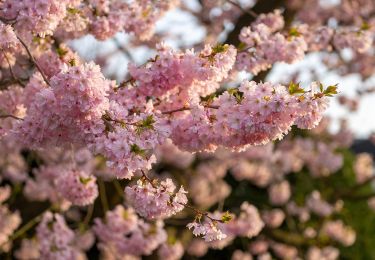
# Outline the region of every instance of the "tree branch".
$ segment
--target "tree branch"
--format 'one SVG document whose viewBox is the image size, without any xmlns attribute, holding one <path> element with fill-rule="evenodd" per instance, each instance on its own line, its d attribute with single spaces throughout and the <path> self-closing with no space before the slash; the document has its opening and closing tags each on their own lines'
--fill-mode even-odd
<svg viewBox="0 0 375 260">
<path fill-rule="evenodd" d="M 50 86 L 50 83 L 48 79 L 45 75 L 43 71 L 31 53 L 25 42 L 19 37 L 17 36 L 18 39 L 25 49 L 29 57 L 32 62 L 36 67 L 41 74 L 45 82 Z"/>
</svg>

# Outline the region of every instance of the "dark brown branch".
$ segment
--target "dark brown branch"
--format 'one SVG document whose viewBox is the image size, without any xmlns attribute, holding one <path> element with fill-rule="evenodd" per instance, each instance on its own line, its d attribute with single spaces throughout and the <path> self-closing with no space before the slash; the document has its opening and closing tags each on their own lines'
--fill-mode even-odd
<svg viewBox="0 0 375 260">
<path fill-rule="evenodd" d="M 180 108 L 172 110 L 167 111 L 163 111 L 162 114 L 172 114 L 176 112 L 186 111 L 192 109 L 188 107 L 183 107 L 181 108 Z M 220 107 L 218 106 L 205 106 L 205 108 L 217 109 Z"/>
<path fill-rule="evenodd" d="M 286 0 L 276 0 L 272 1 L 258 0 L 257 2 L 251 10 L 253 12 L 256 14 L 269 13 L 276 9 L 281 8 L 285 9 L 283 15 L 286 22 L 286 25 L 290 24 L 294 16 L 294 12 L 292 12 L 286 8 Z M 256 17 L 251 16 L 246 12 L 239 17 L 237 21 L 233 30 L 229 33 L 225 43 L 230 44 L 237 46 L 240 44 L 239 35 L 243 27 L 249 26 L 253 22 L 255 21 Z M 252 79 L 257 82 L 264 81 L 266 77 L 270 71 L 270 68 L 269 70 L 261 72 Z"/>
<path fill-rule="evenodd" d="M 248 26 L 253 22 L 255 21 L 256 17 L 251 16 L 246 12 L 241 15 L 238 19 L 233 30 L 230 32 L 225 42 L 225 43 L 230 44 L 237 46 L 240 42 L 238 37 L 243 27 Z M 285 7 L 285 2 L 284 0 L 280 0 L 270 1 L 259 0 L 252 9 L 252 11 L 256 14 L 268 13 L 278 8 Z"/>
<path fill-rule="evenodd" d="M 3 115 L 0 115 L 0 118 L 12 118 L 18 120 L 23 120 L 23 119 L 13 115 L 7 114 Z"/>
<path fill-rule="evenodd" d="M 50 86 L 50 83 L 48 79 L 45 75 L 43 71 L 31 53 L 28 47 L 24 41 L 19 37 L 17 36 L 18 39 L 25 49 L 29 57 L 32 62 L 36 67 L 41 74 L 45 82 Z"/>
<path fill-rule="evenodd" d="M 251 17 L 256 18 L 257 18 L 258 15 L 253 11 L 250 8 L 249 10 L 245 9 L 238 3 L 234 0 L 228 0 L 226 1 L 235 6 L 243 12 L 249 14 Z"/>
<path fill-rule="evenodd" d="M 25 87 L 25 85 L 20 79 L 16 77 L 14 73 L 11 65 L 7 55 L 3 49 L 2 51 L 4 56 L 7 62 L 11 76 L 12 76 L 13 80 L 20 84 L 23 87 Z"/>
<path fill-rule="evenodd" d="M 135 62 L 133 57 L 130 52 L 117 38 L 113 38 L 112 40 L 115 44 L 118 49 L 123 52 L 123 53 L 129 60 L 129 61 L 134 63 Z"/>
</svg>

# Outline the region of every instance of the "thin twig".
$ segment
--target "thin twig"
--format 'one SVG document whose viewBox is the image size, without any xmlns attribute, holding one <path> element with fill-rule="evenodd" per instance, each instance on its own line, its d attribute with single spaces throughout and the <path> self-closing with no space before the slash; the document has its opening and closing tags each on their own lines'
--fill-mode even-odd
<svg viewBox="0 0 375 260">
<path fill-rule="evenodd" d="M 204 216 L 211 220 L 211 221 L 216 222 L 224 223 L 224 221 L 219 219 L 217 219 L 210 217 L 208 212 L 204 212 L 190 205 L 179 202 L 176 202 L 179 204 L 185 207 L 190 209 L 196 213 L 197 215 Z M 143 176 L 145 180 L 147 180 L 152 186 L 152 187 L 156 189 L 157 188 L 151 179 L 147 176 L 143 170 L 141 170 Z"/>
<path fill-rule="evenodd" d="M 154 181 L 152 180 L 147 176 L 143 170 L 141 170 L 141 172 L 144 178 L 150 183 L 153 188 L 157 189 L 156 185 L 152 182 Z"/>
<path fill-rule="evenodd" d="M 92 217 L 94 210 L 94 203 L 90 205 L 87 210 L 87 213 L 84 219 L 83 223 L 84 227 L 87 227 Z"/>
<path fill-rule="evenodd" d="M 135 62 L 133 57 L 132 56 L 130 52 L 117 38 L 113 38 L 112 40 L 116 45 L 118 49 L 122 51 L 124 55 L 128 58 L 130 62 L 134 63 Z"/>
<path fill-rule="evenodd" d="M 172 110 L 160 112 L 163 114 L 172 114 L 172 113 L 184 111 L 192 109 L 189 107 L 184 107 L 176 109 Z M 219 109 L 219 106 L 205 106 L 205 108 L 218 109 Z"/>
<path fill-rule="evenodd" d="M 249 10 L 245 9 L 238 3 L 233 0 L 228 0 L 226 1 L 240 9 L 243 12 L 248 14 L 254 18 L 257 18 L 258 16 L 255 12 L 250 9 Z"/>
<path fill-rule="evenodd" d="M 119 181 L 118 180 L 114 180 L 113 184 L 114 184 L 116 191 L 117 192 L 119 196 L 123 198 L 124 196 L 124 191 Z"/>
<path fill-rule="evenodd" d="M 105 212 L 106 212 L 110 209 L 109 208 L 106 192 L 105 185 L 103 181 L 104 180 L 100 180 L 98 181 L 99 187 L 100 198 L 102 206 L 102 207 L 104 211 Z"/>
<path fill-rule="evenodd" d="M 204 212 L 198 209 L 193 207 L 193 206 L 187 204 L 179 203 L 181 205 L 192 210 L 193 211 L 198 215 L 207 217 L 209 219 L 214 222 L 224 223 L 224 221 L 220 219 L 217 219 L 210 217 L 208 212 Z"/>
<path fill-rule="evenodd" d="M 13 79 L 17 82 L 23 87 L 25 87 L 25 85 L 20 79 L 16 77 L 14 73 L 11 65 L 7 55 L 6 54 L 6 53 L 3 49 L 2 51 L 4 56 L 7 62 L 9 69 L 11 75 Z"/>
<path fill-rule="evenodd" d="M 42 215 L 48 210 L 44 211 L 43 212 L 32 219 L 10 236 L 9 239 L 1 244 L 0 243 L 0 248 L 1 248 L 8 243 L 15 240 L 21 236 L 36 225 L 42 219 Z"/>
<path fill-rule="evenodd" d="M 21 121 L 25 120 L 22 118 L 20 118 L 16 116 L 8 114 L 4 114 L 6 115 L 0 115 L 0 118 L 12 118 L 18 120 L 23 120 Z"/>
<path fill-rule="evenodd" d="M 41 74 L 45 82 L 50 86 L 50 83 L 48 79 L 45 75 L 43 71 L 31 53 L 25 42 L 18 36 L 17 37 L 18 39 L 21 43 L 25 49 L 29 57 L 32 62 L 36 67 Z"/>
</svg>

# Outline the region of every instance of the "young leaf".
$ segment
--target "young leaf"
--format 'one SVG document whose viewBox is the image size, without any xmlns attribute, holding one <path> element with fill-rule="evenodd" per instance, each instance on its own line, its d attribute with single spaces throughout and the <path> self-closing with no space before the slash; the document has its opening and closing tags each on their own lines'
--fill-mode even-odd
<svg viewBox="0 0 375 260">
<path fill-rule="evenodd" d="M 288 89 L 290 95 L 299 94 L 304 94 L 305 92 L 305 90 L 304 89 L 300 87 L 300 83 L 294 83 L 293 81 L 291 82 L 290 83 Z"/>
</svg>

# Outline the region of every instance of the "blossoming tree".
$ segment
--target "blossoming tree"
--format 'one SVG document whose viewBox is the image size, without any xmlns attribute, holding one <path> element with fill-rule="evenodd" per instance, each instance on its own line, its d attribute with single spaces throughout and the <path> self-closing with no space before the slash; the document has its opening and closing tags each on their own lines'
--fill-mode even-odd
<svg viewBox="0 0 375 260">
<path fill-rule="evenodd" d="M 87 251 L 90 259 L 137 259 L 150 255 L 164 259 L 179 259 L 184 256 L 207 257 L 214 256 L 214 249 L 221 249 L 234 259 L 269 259 L 273 256 L 283 259 L 336 259 L 340 255 L 336 245 L 349 246 L 355 242 L 356 234 L 340 214 L 346 209 L 346 200 L 360 199 L 375 208 L 372 194 L 356 194 L 363 189 L 367 189 L 372 179 L 372 158 L 366 154 L 359 155 L 355 162 L 345 163 L 344 151 L 351 145 L 352 135 L 344 125 L 336 135 L 327 131 L 328 119 L 322 119 L 330 99 L 338 93 L 338 85 L 323 85 L 314 73 L 309 85 L 298 84 L 298 72 L 277 83 L 266 80 L 275 65 L 296 63 L 315 53 L 330 70 L 342 74 L 357 73 L 364 82 L 374 72 L 375 3 L 371 0 L 342 0 L 339 5 L 327 6 L 316 0 L 255 1 L 215 0 L 190 1 L 168 0 L 164 1 L 84 0 L 1 0 L 0 8 L 0 252 L 21 259 L 85 259 Z M 116 81 L 104 72 L 110 55 L 87 61 L 74 48 L 72 42 L 90 34 L 98 41 L 115 41 L 119 51 L 131 58 L 132 48 L 146 46 L 156 54 L 142 63 L 128 62 L 126 78 Z M 172 36 L 157 31 L 157 22 L 174 10 L 190 14 L 206 32 L 201 41 L 193 46 L 170 47 L 166 43 Z M 323 182 L 341 183 L 334 172 L 353 167 L 357 184 L 349 182 L 324 188 Z M 115 40 L 118 34 L 130 35 L 126 46 Z M 341 103 L 355 108 L 355 101 L 341 96 Z M 306 188 L 303 182 L 307 179 L 312 184 Z M 351 59 L 345 58 L 348 51 Z"/>
</svg>

